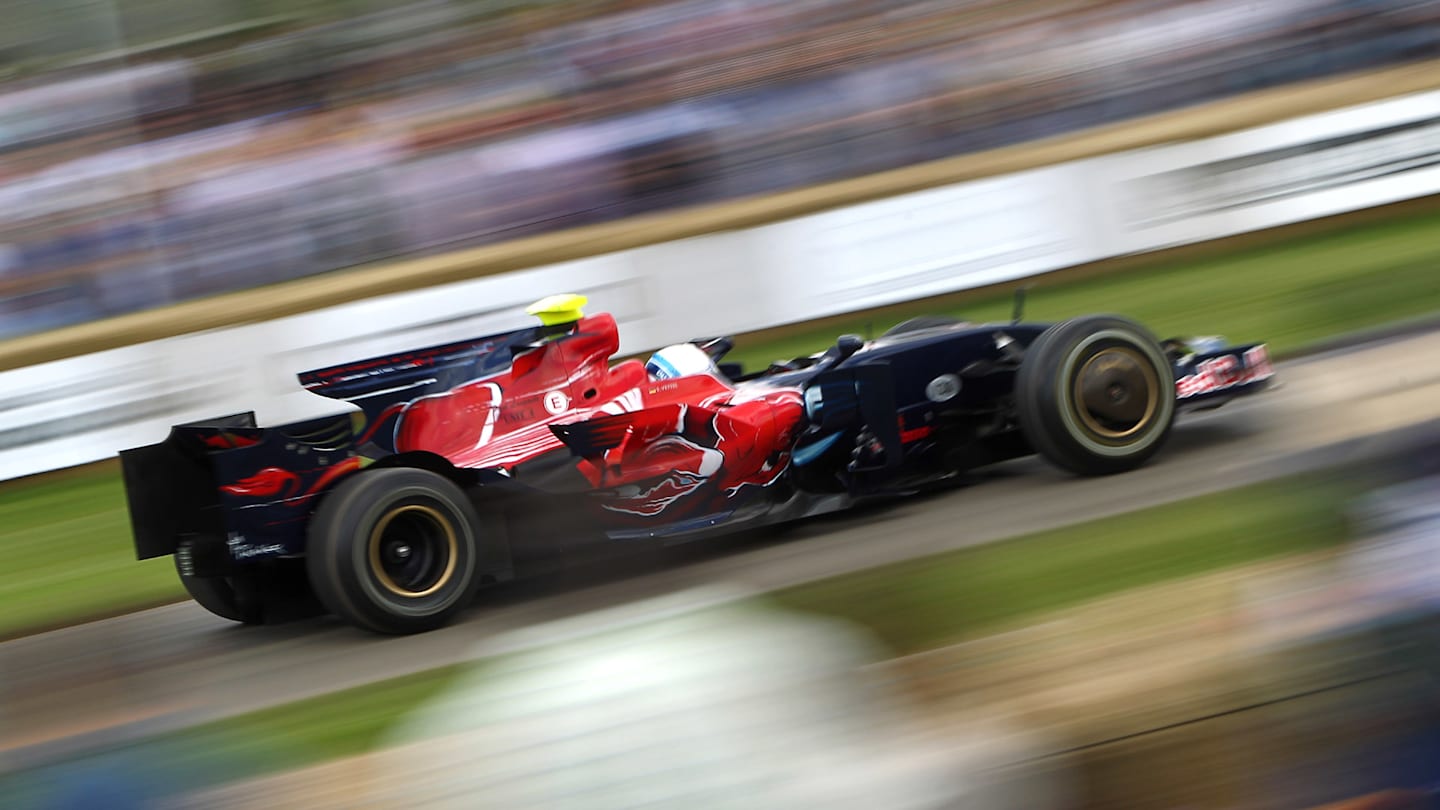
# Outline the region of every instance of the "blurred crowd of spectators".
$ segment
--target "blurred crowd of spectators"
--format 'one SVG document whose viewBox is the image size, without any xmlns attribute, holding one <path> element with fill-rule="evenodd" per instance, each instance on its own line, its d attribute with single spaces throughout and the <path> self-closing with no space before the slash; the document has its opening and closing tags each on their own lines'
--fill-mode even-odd
<svg viewBox="0 0 1440 810">
<path fill-rule="evenodd" d="M 769 0 L 596 0 L 513 6 L 502 13 L 460 0 L 416 4 L 338 22 L 295 24 L 287 32 L 221 36 L 0 86 L 0 338 L 402 255 L 435 252 L 684 205 L 770 192 L 1032 139 L 1278 84 L 1433 55 L 1440 44 L 1440 0 Z"/>
</svg>

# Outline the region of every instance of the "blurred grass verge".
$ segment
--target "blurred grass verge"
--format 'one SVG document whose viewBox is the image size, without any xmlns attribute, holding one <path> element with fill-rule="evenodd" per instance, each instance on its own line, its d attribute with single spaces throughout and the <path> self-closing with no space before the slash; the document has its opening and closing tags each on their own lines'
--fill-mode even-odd
<svg viewBox="0 0 1440 810">
<path fill-rule="evenodd" d="M 1273 558 L 1336 547 L 1348 539 L 1343 510 L 1355 485 L 1338 476 L 1315 473 L 1178 501 L 1174 503 L 932 557 L 898 563 L 783 590 L 771 596 L 785 607 L 839 617 L 867 627 L 898 655 L 916 653 L 994 631 L 1044 613 L 1124 591 Z"/>
<path fill-rule="evenodd" d="M 1247 488 L 1208 495 L 1076 526 L 852 574 L 785 590 L 764 597 L 781 607 L 841 618 L 867 628 L 897 655 L 924 651 L 991 633 L 1112 594 L 1288 555 L 1333 547 L 1346 539 L 1341 513 L 1347 480 L 1328 474 L 1309 474 Z M 168 765 L 192 773 L 224 773 L 227 779 L 245 778 L 364 753 L 382 744 L 390 730 L 426 701 L 436 696 L 471 664 L 436 669 L 247 714 L 151 739 L 141 746 L 183 753 Z"/>
<path fill-rule="evenodd" d="M 1433 237 L 1440 225 L 1440 212 L 1431 201 L 1393 209 L 1391 215 L 1377 220 L 1373 211 L 1360 218 L 1311 223 L 1276 235 L 1261 234 L 1173 254 L 1131 258 L 1122 268 L 1082 268 L 1045 277 L 1028 298 L 1026 318 L 1044 320 L 1097 311 L 1119 312 L 1142 321 L 1163 337 L 1175 334 L 1224 334 L 1237 341 L 1265 340 L 1282 356 L 1334 335 L 1440 312 L 1440 241 Z M 115 463 L 102 464 L 0 484 L 0 519 L 12 564 L 0 572 L 0 600 L 9 608 L 0 618 L 1 639 L 184 599 L 169 558 L 134 562 L 122 489 Z M 753 335 L 732 356 L 751 366 L 823 349 L 842 331 L 877 334 L 893 323 L 920 313 L 950 312 L 974 320 L 1007 320 L 1010 314 L 1010 292 L 995 289 L 912 303 Z"/>
<path fill-rule="evenodd" d="M 0 603 L 7 607 L 0 615 L 0 639 L 171 602 L 186 597 L 170 558 L 136 562 L 122 484 L 117 462 L 107 462 L 4 483 L 0 488 L 0 524 L 3 528 L 3 548 L 13 558 L 0 572 Z"/>
<path fill-rule="evenodd" d="M 118 769 L 146 769 L 152 790 L 168 796 L 266 774 L 280 772 L 375 749 L 394 724 L 450 684 L 463 670 L 459 667 L 446 667 L 243 715 L 236 718 L 151 737 L 113 749 L 98 750 L 23 771 L 0 775 L 0 804 L 7 807 L 62 806 L 48 801 L 83 774 L 105 775 Z"/>
</svg>

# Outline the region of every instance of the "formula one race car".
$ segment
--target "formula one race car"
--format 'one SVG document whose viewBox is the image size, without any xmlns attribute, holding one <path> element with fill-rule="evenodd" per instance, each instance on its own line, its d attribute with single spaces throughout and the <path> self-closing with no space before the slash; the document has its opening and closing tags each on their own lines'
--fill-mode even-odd
<svg viewBox="0 0 1440 810">
<path fill-rule="evenodd" d="M 530 307 L 540 326 L 302 373 L 306 390 L 356 405 L 352 413 L 261 429 L 250 412 L 179 426 L 162 443 L 121 452 L 137 553 L 141 559 L 173 554 L 181 578 L 196 601 L 219 616 L 257 623 L 286 588 L 314 593 L 323 607 L 358 626 L 385 633 L 421 632 L 449 621 L 483 584 L 507 580 L 615 541 L 679 540 L 840 510 L 863 499 L 915 492 L 978 466 L 1033 453 L 1082 476 L 1117 473 L 1139 467 L 1164 444 L 1177 411 L 1214 407 L 1264 387 L 1274 374 L 1264 345 L 1226 346 L 1217 339 L 1156 341 L 1143 327 L 1117 316 L 1087 316 L 1049 325 L 1016 321 L 981 325 L 928 316 L 901 323 L 871 342 L 845 334 L 826 350 L 751 373 L 721 361 L 732 342 L 723 337 L 666 347 L 648 359 L 609 363 L 619 344 L 616 321 L 607 314 L 584 316 L 580 296 L 555 296 Z"/>
</svg>

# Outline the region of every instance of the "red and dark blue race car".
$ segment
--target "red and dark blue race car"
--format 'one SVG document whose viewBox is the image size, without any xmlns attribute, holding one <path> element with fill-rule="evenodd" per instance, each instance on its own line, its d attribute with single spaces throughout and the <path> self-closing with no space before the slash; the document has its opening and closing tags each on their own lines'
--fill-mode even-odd
<svg viewBox="0 0 1440 810">
<path fill-rule="evenodd" d="M 164 442 L 120 453 L 138 557 L 170 555 L 194 600 L 220 616 L 247 623 L 264 621 L 272 602 L 300 590 L 354 625 L 385 633 L 419 632 L 444 624 L 465 606 L 479 586 L 534 572 L 589 548 L 626 540 L 665 541 L 726 532 L 848 508 L 860 500 L 915 492 L 979 466 L 1034 453 L 1077 475 L 1101 475 L 1135 469 L 1161 448 L 1179 411 L 1213 407 L 1266 386 L 1274 373 L 1263 344 L 1229 346 L 1215 339 L 1157 341 L 1140 325 L 1116 316 L 1088 316 L 1057 323 L 974 324 L 933 316 L 906 321 L 871 342 L 846 334 L 824 351 L 751 372 L 722 361 L 733 342 L 723 337 L 666 347 L 647 360 L 610 361 L 620 346 L 616 321 L 607 314 L 585 316 L 580 296 L 554 296 L 528 309 L 542 321 L 535 327 L 301 373 L 306 390 L 353 404 L 352 412 L 263 429 L 249 412 L 175 427 Z"/>
</svg>

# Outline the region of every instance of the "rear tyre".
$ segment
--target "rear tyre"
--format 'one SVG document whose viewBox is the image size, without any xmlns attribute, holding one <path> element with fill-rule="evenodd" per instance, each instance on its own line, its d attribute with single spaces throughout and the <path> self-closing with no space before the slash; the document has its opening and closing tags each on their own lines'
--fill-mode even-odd
<svg viewBox="0 0 1440 810">
<path fill-rule="evenodd" d="M 406 634 L 432 630 L 447 623 L 470 602 L 477 584 L 477 517 L 472 505 L 457 485 L 436 473 L 411 468 L 385 468 L 364 473 L 347 480 L 325 499 L 310 524 L 306 565 L 311 585 L 320 602 L 331 612 L 353 624 L 379 633 Z"/>
<path fill-rule="evenodd" d="M 1035 451 L 1059 467 L 1081 475 L 1102 475 L 1127 471 L 1140 466 L 1158 451 L 1169 435 L 1175 416 L 1173 369 L 1158 341 L 1145 329 L 1132 321 L 1114 316 L 1087 316 L 1066 321 L 1049 328 L 1027 349 L 1016 378 L 1015 396 L 1022 433 Z"/>
<path fill-rule="evenodd" d="M 964 322 L 950 316 L 930 315 L 911 318 L 895 325 L 883 333 L 881 337 L 887 337 L 921 331 L 958 325 Z"/>
<path fill-rule="evenodd" d="M 211 613 L 229 620 L 246 624 L 262 624 L 265 618 L 264 604 L 253 582 L 241 577 L 204 577 L 186 576 L 182 570 L 180 556 L 174 556 L 178 576 L 183 586 L 194 601 Z"/>
</svg>

